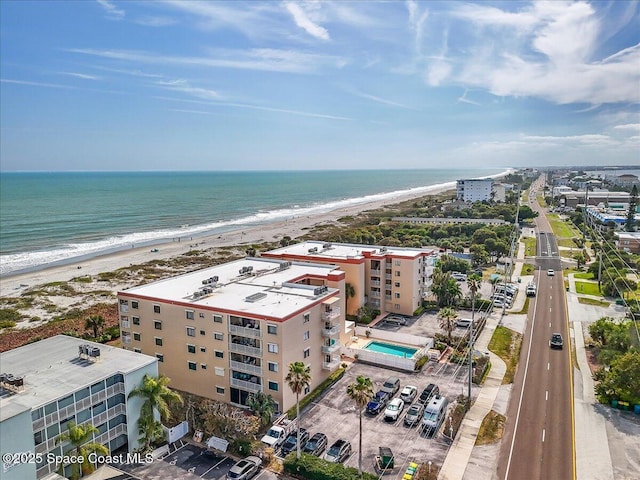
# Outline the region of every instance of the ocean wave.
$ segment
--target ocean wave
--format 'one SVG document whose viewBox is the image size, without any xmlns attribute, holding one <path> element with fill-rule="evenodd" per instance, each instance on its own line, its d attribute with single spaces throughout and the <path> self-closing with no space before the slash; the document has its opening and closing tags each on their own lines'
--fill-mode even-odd
<svg viewBox="0 0 640 480">
<path fill-rule="evenodd" d="M 0 276 L 39 269 L 58 264 L 68 263 L 82 259 L 123 250 L 128 248 L 153 245 L 180 238 L 181 239 L 227 231 L 243 227 L 255 226 L 297 217 L 321 214 L 360 204 L 392 200 L 403 197 L 427 194 L 443 188 L 447 189 L 455 188 L 457 182 L 451 181 L 437 184 L 368 195 L 354 198 L 349 198 L 304 206 L 294 205 L 290 207 L 259 212 L 233 220 L 219 221 L 197 225 L 179 225 L 175 228 L 125 234 L 90 242 L 65 244 L 52 249 L 0 255 Z M 509 169 L 501 173 L 485 177 L 497 178 L 513 171 Z"/>
</svg>

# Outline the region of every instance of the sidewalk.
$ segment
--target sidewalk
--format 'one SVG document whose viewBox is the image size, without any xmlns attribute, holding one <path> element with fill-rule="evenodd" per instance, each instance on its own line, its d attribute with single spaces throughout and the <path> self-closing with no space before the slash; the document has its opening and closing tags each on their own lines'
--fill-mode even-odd
<svg viewBox="0 0 640 480">
<path fill-rule="evenodd" d="M 463 420 L 455 440 L 449 449 L 448 453 L 439 473 L 439 479 L 446 480 L 462 480 L 473 449 L 480 426 L 485 416 L 491 411 L 506 371 L 506 365 L 501 358 L 489 351 L 491 368 L 473 405 Z M 488 344 L 499 322 L 499 314 L 493 314 L 487 318 L 486 325 L 475 343 L 476 349 L 480 351 L 488 351 Z"/>
</svg>

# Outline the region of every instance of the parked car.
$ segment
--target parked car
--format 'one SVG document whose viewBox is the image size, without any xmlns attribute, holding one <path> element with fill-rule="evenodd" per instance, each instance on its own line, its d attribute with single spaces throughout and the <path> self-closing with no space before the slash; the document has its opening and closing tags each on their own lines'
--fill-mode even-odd
<svg viewBox="0 0 640 480">
<path fill-rule="evenodd" d="M 384 415 L 384 419 L 388 421 L 396 421 L 399 417 L 404 408 L 404 401 L 400 398 L 395 398 L 390 401 L 385 410 Z"/>
<path fill-rule="evenodd" d="M 551 335 L 550 344 L 550 348 L 555 349 L 563 349 L 563 338 L 561 334 L 559 333 L 554 333 Z"/>
<path fill-rule="evenodd" d="M 247 480 L 256 475 L 263 461 L 258 457 L 254 456 L 250 456 L 240 460 L 232 466 L 226 476 L 227 480 Z"/>
<path fill-rule="evenodd" d="M 366 412 L 373 415 L 376 415 L 385 408 L 390 398 L 389 393 L 384 391 L 380 390 L 375 395 L 368 403 L 366 408 Z"/>
<path fill-rule="evenodd" d="M 397 325 L 403 325 L 401 326 L 407 325 L 407 319 L 403 317 L 395 316 L 389 316 L 384 319 L 384 322 Z"/>
<path fill-rule="evenodd" d="M 294 430 L 287 438 L 283 444 L 282 449 L 282 455 L 285 456 L 293 451 L 297 450 L 298 440 L 297 436 L 298 432 Z M 305 445 L 309 438 L 309 434 L 306 429 L 300 427 L 300 443 L 301 447 Z"/>
<path fill-rule="evenodd" d="M 315 456 L 319 456 L 326 449 L 328 442 L 327 436 L 323 433 L 318 432 L 313 435 L 307 442 L 302 450 L 303 452 L 308 453 Z"/>
<path fill-rule="evenodd" d="M 420 423 L 425 409 L 425 405 L 420 403 L 413 403 L 409 408 L 404 418 L 404 424 L 410 427 L 412 427 Z"/>
<path fill-rule="evenodd" d="M 463 273 L 459 272 L 451 272 L 451 278 L 455 279 L 457 281 L 462 282 L 467 280 L 467 275 Z"/>
<path fill-rule="evenodd" d="M 417 395 L 417 387 L 412 385 L 406 385 L 402 390 L 400 394 L 400 398 L 406 403 L 408 404 L 412 402 L 414 400 Z"/>
<path fill-rule="evenodd" d="M 387 392 L 392 397 L 397 393 L 400 387 L 400 381 L 398 377 L 389 377 L 385 382 L 381 388 L 381 391 Z"/>
<path fill-rule="evenodd" d="M 467 328 L 471 325 L 472 321 L 471 319 L 457 319 L 455 324 L 456 324 L 457 327 L 463 328 Z"/>
<path fill-rule="evenodd" d="M 417 402 L 423 404 L 427 403 L 430 398 L 439 394 L 439 388 L 437 385 L 433 384 L 429 384 L 422 392 Z"/>
<path fill-rule="evenodd" d="M 333 463 L 339 463 L 343 462 L 351 455 L 352 449 L 351 444 L 345 440 L 339 439 L 333 443 L 325 454 L 323 458 L 327 461 Z"/>
</svg>

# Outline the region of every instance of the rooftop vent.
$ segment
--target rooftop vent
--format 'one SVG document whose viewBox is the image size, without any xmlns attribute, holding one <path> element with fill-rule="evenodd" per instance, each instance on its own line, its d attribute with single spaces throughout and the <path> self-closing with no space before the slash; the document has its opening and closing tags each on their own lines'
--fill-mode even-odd
<svg viewBox="0 0 640 480">
<path fill-rule="evenodd" d="M 266 297 L 268 295 L 267 294 L 263 292 L 259 292 L 251 295 L 245 298 L 245 302 L 253 303 Z"/>
<path fill-rule="evenodd" d="M 387 251 L 387 247 L 383 247 L 385 246 L 381 247 L 379 251 L 381 252 L 379 253 L 383 253 Z"/>
<path fill-rule="evenodd" d="M 325 243 L 322 245 L 323 249 L 330 249 L 332 246 L 332 244 L 330 243 Z"/>
<path fill-rule="evenodd" d="M 218 276 L 215 276 L 202 280 L 202 284 L 205 285 L 211 284 L 215 284 L 218 282 L 219 278 Z"/>
<path fill-rule="evenodd" d="M 88 344 L 83 344 L 78 347 L 79 352 L 78 356 L 83 359 L 95 362 L 100 360 L 101 353 L 100 348 L 92 346 Z"/>
<path fill-rule="evenodd" d="M 243 267 L 239 270 L 239 274 L 242 275 L 246 275 L 251 274 L 253 270 L 253 266 L 245 266 L 247 267 Z"/>
<path fill-rule="evenodd" d="M 308 253 L 316 253 L 318 251 L 318 247 L 308 248 Z"/>
<path fill-rule="evenodd" d="M 293 262 L 287 261 L 285 261 L 280 263 L 279 268 L 280 271 L 285 270 L 291 267 L 292 263 Z"/>
<path fill-rule="evenodd" d="M 317 296 L 318 296 L 328 291 L 328 287 L 323 285 L 324 286 L 321 286 L 314 288 L 314 295 Z"/>
</svg>

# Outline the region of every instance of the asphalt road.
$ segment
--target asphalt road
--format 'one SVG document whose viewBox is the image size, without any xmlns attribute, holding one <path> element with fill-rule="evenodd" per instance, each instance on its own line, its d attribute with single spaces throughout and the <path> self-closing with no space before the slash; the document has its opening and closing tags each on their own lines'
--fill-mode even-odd
<svg viewBox="0 0 640 480">
<path fill-rule="evenodd" d="M 519 365 L 508 410 L 505 440 L 502 444 L 498 469 L 498 478 L 508 480 L 531 479 L 575 479 L 574 418 L 573 413 L 570 344 L 566 303 L 561 265 L 556 240 L 544 215 L 541 211 L 537 223 L 538 236 L 535 280 L 537 285 L 537 295 L 529 308 L 530 319 L 524 336 Z M 551 333 L 560 332 L 564 340 L 564 349 L 551 351 L 549 344 Z M 553 276 L 546 274 L 550 268 L 555 272 Z"/>
</svg>

